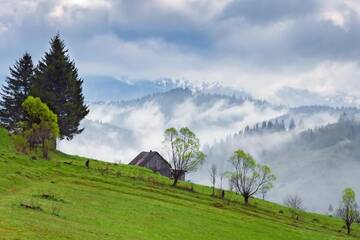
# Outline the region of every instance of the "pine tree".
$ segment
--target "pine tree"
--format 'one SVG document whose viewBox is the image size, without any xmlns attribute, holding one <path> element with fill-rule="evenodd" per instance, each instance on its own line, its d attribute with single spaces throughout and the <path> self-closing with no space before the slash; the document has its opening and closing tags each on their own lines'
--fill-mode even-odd
<svg viewBox="0 0 360 240">
<path fill-rule="evenodd" d="M 29 94 L 34 75 L 34 68 L 31 55 L 27 53 L 25 53 L 22 58 L 19 59 L 14 66 L 9 68 L 10 72 L 10 76 L 7 77 L 6 82 L 2 89 L 0 104 L 0 124 L 11 132 L 16 132 L 20 129 L 18 123 L 24 120 L 24 114 L 22 104 L 28 96 Z"/>
<path fill-rule="evenodd" d="M 295 122 L 293 118 L 291 118 L 289 126 L 289 130 L 292 130 L 296 128 Z"/>
<path fill-rule="evenodd" d="M 60 131 L 60 138 L 63 139 L 65 138 L 69 140 L 84 130 L 80 128 L 80 121 L 90 112 L 84 102 L 84 97 L 82 93 L 82 85 L 83 81 L 79 78 L 77 69 L 73 60 L 71 61 L 64 43 L 59 34 L 58 34 L 50 40 L 51 47 L 39 63 L 36 69 L 34 82 L 31 91 L 31 95 L 38 97 L 49 106 L 52 111 L 57 114 Z"/>
</svg>

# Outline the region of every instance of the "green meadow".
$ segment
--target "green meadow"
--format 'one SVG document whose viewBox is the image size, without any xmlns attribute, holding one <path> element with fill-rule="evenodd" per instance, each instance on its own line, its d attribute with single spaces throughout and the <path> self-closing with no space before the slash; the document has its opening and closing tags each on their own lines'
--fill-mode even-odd
<svg viewBox="0 0 360 240">
<path fill-rule="evenodd" d="M 68 155 L 58 152 L 52 153 L 50 161 L 42 159 L 39 154 L 24 155 L 16 153 L 11 139 L 5 130 L 0 129 L 0 239 L 24 239 L 28 240 L 49 239 L 53 240 L 58 239 L 94 240 L 103 239 L 149 240 L 178 239 L 190 240 L 233 239 L 250 240 L 257 239 L 261 240 L 334 239 L 360 239 L 360 226 L 354 224 L 352 236 L 346 235 L 342 222 L 334 217 L 304 212 L 300 221 L 295 221 L 291 216 L 290 210 L 280 205 L 252 198 L 249 206 L 243 205 L 241 196 L 226 191 L 225 199 L 211 197 L 211 188 L 181 181 L 177 188 L 172 187 L 170 180 L 143 168 L 118 164 L 111 164 L 91 159 L 89 170 L 85 166 L 86 158 Z"/>
</svg>

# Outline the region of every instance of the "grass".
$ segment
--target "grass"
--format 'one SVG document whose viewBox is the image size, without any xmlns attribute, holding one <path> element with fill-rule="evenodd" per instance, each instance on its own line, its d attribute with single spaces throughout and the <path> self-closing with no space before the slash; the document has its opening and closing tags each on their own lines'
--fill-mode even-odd
<svg viewBox="0 0 360 240">
<path fill-rule="evenodd" d="M 294 221 L 291 217 L 291 212 L 285 207 L 272 203 L 252 198 L 250 206 L 243 206 L 241 196 L 227 192 L 225 200 L 210 197 L 212 188 L 181 182 L 178 188 L 171 187 L 170 180 L 143 168 L 118 164 L 112 164 L 91 160 L 89 170 L 84 166 L 87 159 L 58 152 L 52 154 L 51 160 L 44 160 L 36 156 L 29 156 L 16 153 L 10 138 L 4 129 L 0 129 L 0 239 L 52 239 L 74 239 L 78 240 L 105 239 L 149 240 L 176 239 L 242 239 L 280 240 L 315 239 L 360 239 L 360 226 L 354 226 L 353 235 L 347 236 L 342 222 L 336 218 L 310 213 L 304 213 L 300 222 Z"/>
</svg>

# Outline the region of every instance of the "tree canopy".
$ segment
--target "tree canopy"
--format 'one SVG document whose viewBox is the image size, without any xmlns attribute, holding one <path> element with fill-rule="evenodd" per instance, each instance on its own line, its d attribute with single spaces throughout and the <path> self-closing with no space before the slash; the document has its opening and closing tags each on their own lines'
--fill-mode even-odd
<svg viewBox="0 0 360 240">
<path fill-rule="evenodd" d="M 51 132 L 55 138 L 59 135 L 59 128 L 57 123 L 58 121 L 56 114 L 52 112 L 46 104 L 42 102 L 40 98 L 31 96 L 30 96 L 23 102 L 22 106 L 27 116 L 27 124 L 30 126 L 34 124 L 37 124 L 46 123 L 51 131 Z"/>
</svg>

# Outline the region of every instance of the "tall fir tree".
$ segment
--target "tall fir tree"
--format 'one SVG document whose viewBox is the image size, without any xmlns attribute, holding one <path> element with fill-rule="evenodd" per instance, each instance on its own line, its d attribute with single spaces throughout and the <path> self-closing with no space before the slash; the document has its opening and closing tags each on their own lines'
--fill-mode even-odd
<svg viewBox="0 0 360 240">
<path fill-rule="evenodd" d="M 61 39 L 59 34 L 58 34 L 50 40 L 51 48 L 40 61 L 35 71 L 35 78 L 31 90 L 31 95 L 38 97 L 50 107 L 50 109 L 58 115 L 58 120 L 60 131 L 60 138 L 69 140 L 84 130 L 80 128 L 80 121 L 90 112 L 84 102 L 84 97 L 82 93 L 82 85 L 83 81 L 79 78 L 77 69 L 73 60 L 71 61 L 63 40 Z"/>
<path fill-rule="evenodd" d="M 7 78 L 5 83 L 2 88 L 0 104 L 0 124 L 11 132 L 16 132 L 21 129 L 19 127 L 19 122 L 24 121 L 24 114 L 22 104 L 28 96 L 30 91 L 31 86 L 34 78 L 34 67 L 31 55 L 27 53 L 25 53 L 22 58 L 19 59 L 14 66 L 9 68 L 10 74 Z"/>
</svg>

